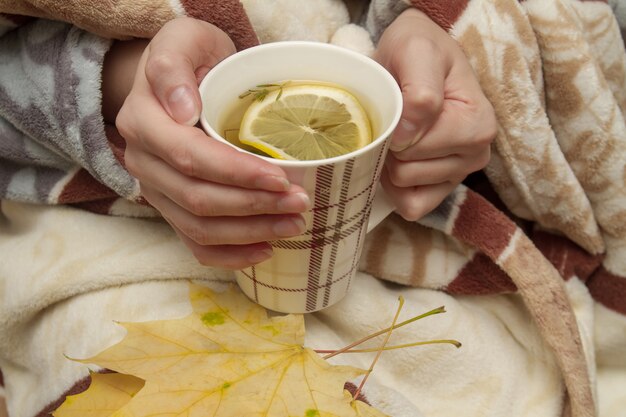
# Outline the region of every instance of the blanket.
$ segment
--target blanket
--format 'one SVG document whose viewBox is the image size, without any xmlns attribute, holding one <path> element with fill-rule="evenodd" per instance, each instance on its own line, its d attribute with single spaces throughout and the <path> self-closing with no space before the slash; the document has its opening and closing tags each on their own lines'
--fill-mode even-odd
<svg viewBox="0 0 626 417">
<path fill-rule="evenodd" d="M 352 330 L 374 328 L 389 306 L 370 298 L 377 293 L 386 301 L 402 289 L 421 306 L 443 301 L 452 308 L 452 317 L 433 333 L 456 328 L 468 352 L 451 360 L 440 353 L 401 353 L 390 359 L 367 396 L 391 415 L 446 415 L 473 412 L 477 415 L 597 415 L 620 415 L 626 394 L 608 387 L 626 375 L 626 290 L 625 153 L 626 58 L 618 24 L 609 5 L 600 1 L 546 0 L 454 1 L 449 2 L 374 0 L 360 20 L 374 42 L 400 11 L 412 6 L 421 9 L 459 41 L 498 117 L 498 133 L 488 168 L 467 178 L 439 207 L 418 222 L 410 223 L 393 214 L 368 235 L 360 265 L 361 273 L 349 298 L 338 307 L 309 317 L 311 343 L 350 338 Z M 6 33 L 0 41 L 3 52 L 20 54 L 15 41 L 29 44 L 32 58 L 49 66 L 49 77 L 60 83 L 86 66 L 93 76 L 79 78 L 68 93 L 38 88 L 36 96 L 27 96 L 34 73 L 22 80 L 10 80 L 9 74 L 29 69 L 17 60 L 0 63 L 0 159 L 0 196 L 4 199 L 1 246 L 8 261 L 1 268 L 0 355 L 11 415 L 34 416 L 68 392 L 84 387 L 85 370 L 45 359 L 67 352 L 67 343 L 49 347 L 46 356 L 33 350 L 50 338 L 49 328 L 74 339 L 71 348 L 81 355 L 108 344 L 114 337 L 106 333 L 106 319 L 134 317 L 139 320 L 158 314 L 142 304 L 102 316 L 115 300 L 145 290 L 149 300 L 159 300 L 157 280 L 176 287 L 180 278 L 210 281 L 230 280 L 225 272 L 197 266 L 162 223 L 149 219 L 158 215 L 141 203 L 137 185 L 123 166 L 123 141 L 100 119 L 97 93 L 98 69 L 112 37 L 150 36 L 167 20 L 184 14 L 213 22 L 232 36 L 239 50 L 263 42 L 305 37 L 301 32 L 274 29 L 289 22 L 266 2 L 183 1 L 155 2 L 149 12 L 125 0 L 97 8 L 79 7 L 81 1 L 0 1 Z M 347 11 L 314 39 L 372 52 L 361 28 L 350 25 Z M 162 304 L 174 306 L 157 316 L 179 315 L 187 308 L 179 290 Z M 47 366 L 57 380 L 42 380 L 23 371 L 34 363 Z M 306 22 L 305 8 L 290 2 L 295 23 Z M 78 343 L 65 322 L 84 330 L 87 341 Z M 66 48 L 65 39 L 73 45 L 91 45 L 79 55 Z M 23 203 L 75 206 L 43 209 Z M 69 22 L 71 26 L 49 20 L 27 22 L 30 16 Z M 147 239 L 134 241 L 130 229 Z M 387 286 L 371 277 L 402 285 Z M 121 217 L 98 216 L 75 209 Z M 18 381 L 31 390 L 17 390 Z M 42 40 L 43 27 L 52 35 Z M 32 406 L 33 393 L 41 398 Z M 326 2 L 340 10 L 339 2 Z"/>
</svg>

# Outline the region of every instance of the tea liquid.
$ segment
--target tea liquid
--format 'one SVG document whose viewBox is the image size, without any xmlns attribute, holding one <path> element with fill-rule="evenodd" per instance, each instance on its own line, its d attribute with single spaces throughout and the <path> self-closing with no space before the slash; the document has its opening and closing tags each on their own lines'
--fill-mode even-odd
<svg viewBox="0 0 626 417">
<path fill-rule="evenodd" d="M 300 85 L 315 85 L 331 87 L 347 91 L 358 99 L 358 95 L 353 93 L 341 86 L 333 83 L 328 82 L 305 80 L 290 80 L 265 84 L 251 89 L 247 92 L 243 92 L 235 101 L 226 105 L 226 111 L 222 115 L 216 127 L 216 131 L 221 132 L 223 138 L 232 144 L 244 150 L 252 153 L 269 157 L 270 156 L 257 149 L 240 142 L 239 137 L 239 131 L 243 117 L 251 103 L 259 97 L 254 94 L 265 89 L 267 93 L 283 87 L 288 87 Z M 365 103 L 360 100 L 360 103 L 364 108 L 370 122 L 372 131 L 372 138 L 376 137 L 377 133 L 376 129 Z"/>
</svg>

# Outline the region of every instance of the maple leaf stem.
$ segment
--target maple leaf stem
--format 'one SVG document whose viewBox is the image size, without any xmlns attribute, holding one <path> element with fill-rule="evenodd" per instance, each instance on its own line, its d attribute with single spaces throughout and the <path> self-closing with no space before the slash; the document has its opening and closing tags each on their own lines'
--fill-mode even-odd
<svg viewBox="0 0 626 417">
<path fill-rule="evenodd" d="M 333 352 L 323 357 L 323 359 L 328 359 L 335 356 L 348 351 L 357 346 L 371 339 L 381 335 L 390 331 L 390 330 L 394 330 L 421 319 L 432 315 L 444 313 L 446 307 L 442 306 L 427 312 L 406 320 L 400 323 L 390 327 L 381 330 L 356 341 L 340 349 L 332 351 Z"/>
<path fill-rule="evenodd" d="M 361 391 L 372 372 L 375 366 L 387 344 L 391 336 L 400 313 L 403 307 L 404 303 L 404 298 L 401 294 L 399 297 L 399 304 L 391 325 L 389 329 L 383 342 L 379 348 L 376 355 L 371 364 L 359 386 L 353 395 L 353 399 L 357 400 Z"/>
<path fill-rule="evenodd" d="M 404 344 L 398 345 L 386 346 L 382 349 L 385 351 L 408 348 L 418 346 L 436 344 L 451 344 L 458 348 L 459 348 L 463 345 L 459 341 L 451 339 L 442 339 L 438 340 L 434 340 L 415 342 Z M 366 353 L 377 352 L 380 348 L 371 348 L 369 349 L 352 349 L 341 352 L 342 353 Z M 334 353 L 338 350 L 331 350 L 319 349 L 314 352 L 321 353 Z"/>
</svg>

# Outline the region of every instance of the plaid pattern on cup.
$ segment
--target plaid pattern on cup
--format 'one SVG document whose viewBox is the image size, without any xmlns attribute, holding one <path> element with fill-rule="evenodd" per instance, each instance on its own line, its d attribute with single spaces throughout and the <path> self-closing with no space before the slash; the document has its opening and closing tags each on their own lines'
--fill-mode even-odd
<svg viewBox="0 0 626 417">
<path fill-rule="evenodd" d="M 325 164 L 307 169 L 303 185 L 313 199 L 313 207 L 305 216 L 308 230 L 301 236 L 272 242 L 274 256 L 269 260 L 236 273 L 238 283 L 243 291 L 253 300 L 273 310 L 310 312 L 320 310 L 333 304 L 345 295 L 356 272 L 377 183 L 380 176 L 388 142 L 384 142 L 362 155 L 334 164 Z"/>
</svg>

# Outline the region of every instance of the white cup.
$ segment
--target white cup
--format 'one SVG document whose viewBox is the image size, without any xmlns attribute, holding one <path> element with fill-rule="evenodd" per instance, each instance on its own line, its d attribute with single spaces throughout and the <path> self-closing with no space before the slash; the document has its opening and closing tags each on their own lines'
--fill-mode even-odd
<svg viewBox="0 0 626 417">
<path fill-rule="evenodd" d="M 368 112 L 372 123 L 374 140 L 366 146 L 351 153 L 328 159 L 312 161 L 281 160 L 257 156 L 282 168 L 292 183 L 298 184 L 306 190 L 312 201 L 312 209 L 303 214 L 307 227 L 306 232 L 300 236 L 271 242 L 274 253 L 270 259 L 254 266 L 236 272 L 237 282 L 244 293 L 258 304 L 275 311 L 291 313 L 313 312 L 330 306 L 344 297 L 356 272 L 366 232 L 390 213 L 393 208 L 378 185 L 381 172 L 392 133 L 400 119 L 402 108 L 402 96 L 396 81 L 382 66 L 370 58 L 349 50 L 324 43 L 293 41 L 266 44 L 247 49 L 230 56 L 211 69 L 199 86 L 203 104 L 201 124 L 210 137 L 233 146 L 215 128 L 228 110 L 227 103 L 234 103 L 240 94 L 257 85 L 290 80 L 313 80 L 337 84 L 354 94 Z"/>
</svg>

